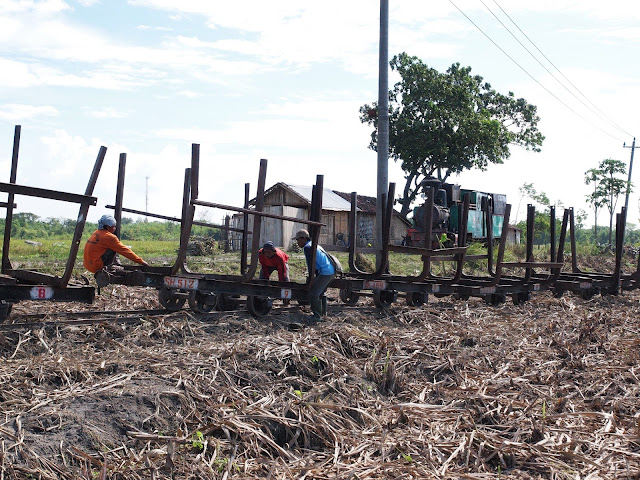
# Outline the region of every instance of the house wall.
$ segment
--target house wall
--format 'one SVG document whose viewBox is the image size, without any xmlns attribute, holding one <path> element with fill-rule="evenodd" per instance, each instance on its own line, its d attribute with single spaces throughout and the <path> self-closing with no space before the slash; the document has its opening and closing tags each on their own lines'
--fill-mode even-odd
<svg viewBox="0 0 640 480">
<path fill-rule="evenodd" d="M 335 229 L 334 244 L 337 239 L 337 234 L 343 234 L 345 239 L 348 237 L 349 231 L 349 220 L 350 212 L 346 212 L 342 211 L 343 212 L 335 212 Z"/>
<path fill-rule="evenodd" d="M 263 217 L 261 222 L 260 241 L 260 245 L 264 244 L 267 241 L 271 241 L 277 246 L 283 246 L 283 241 L 282 220 L 268 217 Z M 270 206 L 266 205 L 263 210 L 264 212 L 282 216 L 283 214 L 283 207 L 279 205 Z"/>
<path fill-rule="evenodd" d="M 521 231 L 513 226 L 509 225 L 508 227 L 507 234 L 506 243 L 509 244 L 513 245 L 517 245 L 521 243 Z"/>
<path fill-rule="evenodd" d="M 375 246 L 375 215 L 371 213 L 359 213 L 357 217 L 358 221 L 356 246 L 360 247 Z M 349 237 L 349 212 L 335 212 L 335 223 L 334 234 L 331 240 L 328 236 L 326 240 L 321 239 L 321 243 L 326 244 L 336 244 L 340 233 L 344 234 L 345 242 Z M 390 243 L 396 245 L 401 244 L 403 237 L 406 235 L 408 226 L 399 217 L 393 216 L 391 224 L 390 239 Z"/>
<path fill-rule="evenodd" d="M 304 219 L 308 218 L 308 204 L 296 195 L 283 188 L 277 188 L 264 197 L 264 211 L 282 216 Z M 291 239 L 299 229 L 310 229 L 306 224 L 263 217 L 260 235 L 260 245 L 269 240 L 276 245 L 287 250 L 295 242 Z M 319 241 L 325 245 L 335 245 L 338 240 L 338 234 L 343 234 L 345 241 L 349 240 L 349 211 L 336 211 L 322 210 L 321 222 L 326 224 L 321 229 Z M 360 247 L 375 246 L 375 214 L 360 212 L 358 216 L 358 220 L 356 246 Z M 391 224 L 390 240 L 392 244 L 400 244 L 407 230 L 407 225 L 394 215 Z M 241 249 L 241 232 L 229 232 L 233 251 Z M 243 215 L 237 214 L 232 217 L 231 223 L 234 228 L 242 228 Z M 253 216 L 249 215 L 248 230 L 253 231 Z M 251 246 L 252 236 L 249 234 L 248 245 Z"/>
<path fill-rule="evenodd" d="M 283 239 L 282 247 L 288 250 L 295 241 L 291 239 L 299 229 L 308 229 L 308 226 L 305 224 L 286 221 L 281 221 L 281 227 Z M 307 210 L 304 208 L 299 208 L 291 206 L 283 206 L 283 216 L 305 219 L 307 218 Z"/>
<path fill-rule="evenodd" d="M 302 208 L 307 207 L 307 203 L 291 192 L 282 188 L 277 188 L 264 197 L 264 206 L 270 205 L 289 206 Z"/>
<path fill-rule="evenodd" d="M 391 245 L 399 245 L 402 243 L 403 237 L 407 235 L 408 225 L 399 218 L 394 215 L 391 222 L 390 241 Z"/>
<path fill-rule="evenodd" d="M 375 242 L 375 214 L 362 213 L 357 215 L 358 228 L 357 230 L 358 234 L 357 245 L 359 247 L 366 247 L 369 245 L 374 246 Z"/>
<path fill-rule="evenodd" d="M 273 218 L 263 217 L 261 224 L 260 241 L 260 246 L 267 241 L 271 241 L 277 246 L 286 250 L 289 249 L 293 241 L 291 239 L 299 229 L 309 229 L 306 224 L 287 221 Z M 265 205 L 264 212 L 266 212 L 278 215 L 303 219 L 307 218 L 307 209 L 289 206 L 271 205 Z M 232 250 L 236 251 L 241 249 L 241 244 L 242 234 L 239 232 L 230 232 Z M 231 220 L 231 226 L 238 228 L 243 228 L 243 215 L 239 214 L 233 216 Z M 248 231 L 253 232 L 253 216 L 249 214 L 248 225 Z M 250 250 L 252 242 L 252 234 L 248 234 L 248 246 Z"/>
</svg>

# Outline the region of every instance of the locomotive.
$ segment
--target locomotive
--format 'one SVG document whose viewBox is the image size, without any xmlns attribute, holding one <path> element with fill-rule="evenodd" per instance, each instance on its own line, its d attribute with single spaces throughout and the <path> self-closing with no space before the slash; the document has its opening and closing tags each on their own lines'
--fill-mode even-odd
<svg viewBox="0 0 640 480">
<path fill-rule="evenodd" d="M 432 214 L 432 231 L 431 248 L 437 248 L 450 247 L 454 245 L 465 245 L 472 241 L 486 241 L 487 235 L 486 215 L 487 207 L 491 207 L 492 213 L 492 238 L 499 238 L 502 232 L 506 202 L 506 195 L 463 189 L 457 184 L 445 183 L 436 178 L 431 177 L 424 180 L 421 185 L 425 192 L 429 187 L 433 188 L 435 193 Z M 408 229 L 407 234 L 403 241 L 404 246 L 419 246 L 424 245 L 425 226 L 424 224 L 426 203 L 414 208 L 412 221 L 413 227 Z M 458 239 L 458 234 L 461 227 L 460 222 L 463 211 L 463 201 L 466 194 L 470 194 L 470 204 L 467 225 L 467 239 Z"/>
</svg>

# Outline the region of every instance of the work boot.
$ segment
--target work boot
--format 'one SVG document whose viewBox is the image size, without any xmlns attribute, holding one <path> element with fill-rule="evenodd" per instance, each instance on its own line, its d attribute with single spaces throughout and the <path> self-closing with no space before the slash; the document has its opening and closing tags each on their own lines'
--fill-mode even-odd
<svg viewBox="0 0 640 480">
<path fill-rule="evenodd" d="M 310 306 L 312 314 L 307 317 L 307 322 L 311 324 L 320 321 L 322 316 L 322 300 L 319 298 L 310 298 Z"/>
<path fill-rule="evenodd" d="M 327 314 L 327 308 L 328 300 L 326 294 L 319 298 L 321 298 L 321 314 L 322 316 L 326 316 Z"/>
<path fill-rule="evenodd" d="M 96 281 L 98 288 L 102 288 L 107 286 L 110 282 L 110 276 L 107 270 L 103 268 L 94 274 L 94 277 Z"/>
</svg>

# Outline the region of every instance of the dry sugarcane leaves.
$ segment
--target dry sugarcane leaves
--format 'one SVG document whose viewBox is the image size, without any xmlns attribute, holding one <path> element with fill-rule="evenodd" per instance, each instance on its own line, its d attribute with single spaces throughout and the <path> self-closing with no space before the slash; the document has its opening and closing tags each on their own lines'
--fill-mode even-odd
<svg viewBox="0 0 640 480">
<path fill-rule="evenodd" d="M 383 313 L 372 308 L 333 310 L 325 320 L 311 327 L 288 329 L 288 318 L 301 314 L 290 309 L 272 313 L 273 321 L 257 321 L 242 312 L 221 312 L 214 315 L 193 315 L 187 310 L 165 317 L 149 315 L 133 323 L 43 327 L 2 334 L 0 338 L 0 471 L 4 478 L 97 478 L 112 479 L 263 478 L 442 479 L 507 477 L 523 479 L 640 478 L 640 293 L 586 300 L 568 294 L 559 299 L 543 292 L 521 306 L 506 304 L 493 308 L 478 300 L 458 301 L 437 298 L 418 308 L 397 305 Z M 57 309 L 127 310 L 156 308 L 155 290 L 118 286 L 90 307 L 16 304 L 13 322 L 46 310 L 46 319 L 54 319 Z"/>
</svg>

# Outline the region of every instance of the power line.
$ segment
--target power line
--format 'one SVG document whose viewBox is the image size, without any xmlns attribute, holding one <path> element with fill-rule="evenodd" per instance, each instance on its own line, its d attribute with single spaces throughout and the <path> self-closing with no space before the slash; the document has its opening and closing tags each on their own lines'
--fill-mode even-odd
<svg viewBox="0 0 640 480">
<path fill-rule="evenodd" d="M 621 142 L 619 138 L 607 132 L 587 119 L 585 118 L 564 102 L 546 87 L 543 85 L 534 77 L 501 47 L 487 34 L 467 15 L 451 0 L 448 1 L 492 43 L 527 75 L 535 82 L 560 103 L 577 116 L 605 134 Z"/>
<path fill-rule="evenodd" d="M 496 0 L 492 0 L 502 12 L 529 42 L 544 58 L 587 102 L 609 122 L 622 133 L 631 136 L 631 134 L 618 125 L 583 94 L 563 73 L 540 49 L 497 2 Z M 590 110 L 595 113 L 593 110 L 580 99 L 548 70 L 520 41 L 489 8 L 484 2 L 483 0 L 480 0 L 487 9 L 520 44 L 555 80 L 573 96 Z"/>
</svg>

